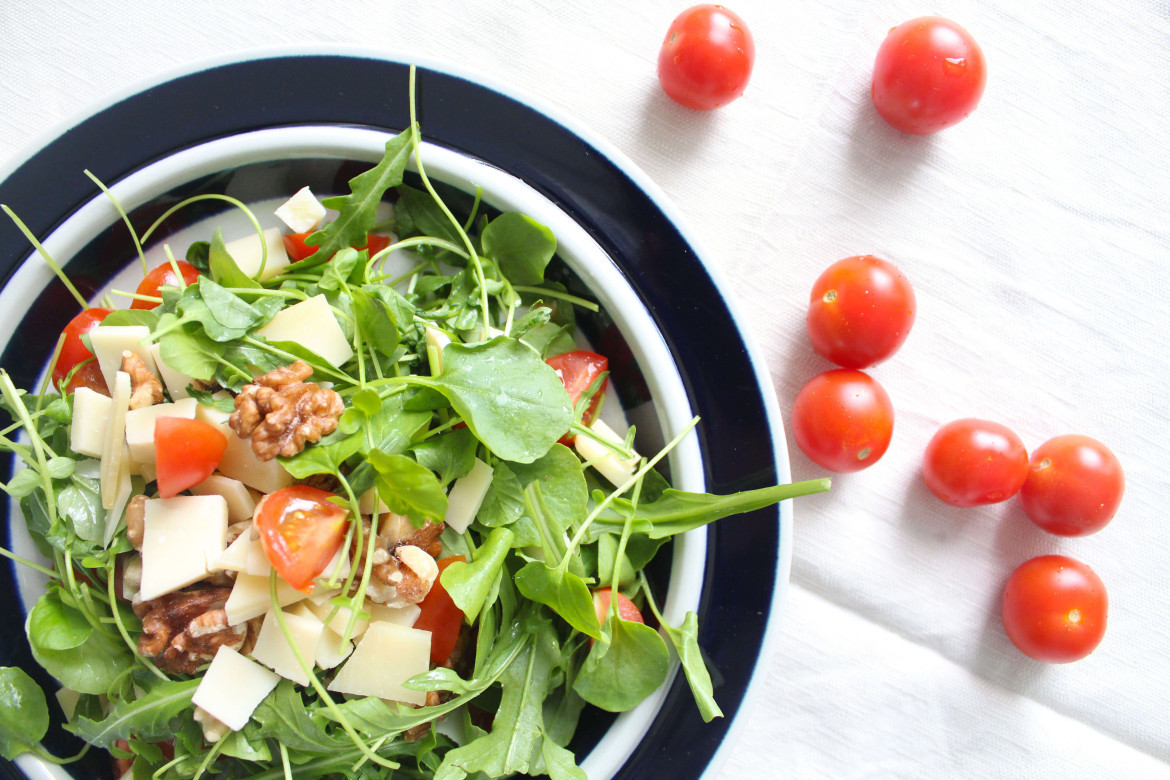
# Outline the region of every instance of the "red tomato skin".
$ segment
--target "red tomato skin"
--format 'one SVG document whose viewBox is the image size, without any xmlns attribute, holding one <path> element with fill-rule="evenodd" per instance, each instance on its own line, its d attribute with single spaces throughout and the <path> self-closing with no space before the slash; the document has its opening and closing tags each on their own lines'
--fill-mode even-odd
<svg viewBox="0 0 1170 780">
<path fill-rule="evenodd" d="M 1101 530 L 1113 519 L 1124 493 L 1125 478 L 1120 462 L 1104 444 L 1090 437 L 1081 435 L 1066 435 L 1053 438 L 1037 447 L 1030 459 L 1027 478 L 1018 496 L 1026 515 L 1039 527 L 1051 533 L 1063 536 L 1085 536 Z"/>
<path fill-rule="evenodd" d="M 1104 583 L 1090 567 L 1074 559 L 1060 555 L 1046 555 L 1030 559 L 1018 567 L 1009 578 L 1005 588 L 1002 605 L 1002 621 L 1008 637 L 1019 650 L 1033 659 L 1049 663 L 1067 663 L 1082 659 L 1095 650 L 1103 638 L 1107 622 L 1108 598 Z"/>
<path fill-rule="evenodd" d="M 306 259 L 316 253 L 318 247 L 307 245 L 304 241 L 317 230 L 303 233 L 290 234 L 283 236 L 283 242 L 291 262 L 295 262 Z M 363 246 L 355 247 L 358 251 L 365 250 L 372 256 L 390 245 L 390 241 L 388 237 L 376 234 L 367 234 L 367 241 Z"/>
<path fill-rule="evenodd" d="M 136 292 L 141 295 L 160 297 L 160 288 L 165 285 L 175 287 L 179 287 L 179 279 L 170 263 L 166 262 L 158 266 L 149 272 L 138 286 Z M 195 267 L 184 261 L 178 260 L 176 264 L 181 272 L 184 285 L 191 285 L 199 278 L 199 272 Z M 134 299 L 131 304 L 130 309 L 153 309 L 160 305 L 147 301 Z"/>
<path fill-rule="evenodd" d="M 755 55 L 754 39 L 743 20 L 730 10 L 718 5 L 705 4 L 694 6 L 682 12 L 669 27 L 658 57 L 657 72 L 664 91 L 675 101 L 689 109 L 710 110 L 726 104 L 742 95 L 752 72 Z"/>
<path fill-rule="evenodd" d="M 593 594 L 593 602 L 599 623 L 604 624 L 605 620 L 611 609 L 612 589 L 607 587 L 595 590 Z M 622 593 L 617 592 L 618 604 L 618 615 L 622 620 L 644 624 L 644 619 L 640 611 L 632 601 Z"/>
<path fill-rule="evenodd" d="M 552 367 L 564 385 L 572 403 L 575 407 L 580 397 L 598 377 L 608 371 L 608 357 L 585 350 L 576 350 L 547 358 L 545 362 Z M 608 377 L 606 377 L 593 397 L 589 407 L 582 416 L 582 423 L 587 426 L 595 419 L 599 406 L 608 384 Z M 576 437 L 566 433 L 559 441 L 566 446 L 571 446 Z"/>
<path fill-rule="evenodd" d="M 921 17 L 904 23 L 891 29 L 879 48 L 874 67 L 871 96 L 878 113 L 893 127 L 908 134 L 923 135 L 937 132 L 962 120 L 976 108 L 983 94 L 986 83 L 986 62 L 982 50 L 967 31 L 952 21 L 939 17 Z"/>
<path fill-rule="evenodd" d="M 113 310 L 105 308 L 90 308 L 82 311 L 71 320 L 62 331 L 65 337 L 53 371 L 53 383 L 59 387 L 77 364 L 93 358 L 93 354 L 81 340 L 81 336 L 98 326 Z M 71 392 L 76 388 L 72 380 L 66 392 Z M 105 394 L 109 394 L 107 389 Z"/>
<path fill-rule="evenodd" d="M 438 561 L 439 574 L 427 595 L 419 605 L 421 611 L 413 627 L 431 632 L 431 663 L 441 664 L 449 658 L 457 643 L 464 616 L 463 612 L 457 607 L 441 583 L 442 572 L 453 562 L 466 560 L 463 555 L 455 555 Z"/>
<path fill-rule="evenodd" d="M 157 471 L 157 485 L 160 497 L 165 498 L 173 497 L 208 478 L 216 469 L 226 450 L 228 442 L 224 434 L 214 426 L 200 420 L 175 417 L 159 417 L 155 422 L 154 437 Z"/>
<path fill-rule="evenodd" d="M 330 500 L 335 494 L 305 485 L 292 485 L 270 493 L 259 502 L 254 513 L 254 521 L 265 554 L 279 575 L 296 589 L 305 593 L 311 593 L 314 579 L 319 576 L 342 544 L 350 515 L 348 510 Z"/>
<path fill-rule="evenodd" d="M 923 460 L 923 476 L 931 491 L 944 502 L 959 507 L 969 507 L 1002 502 L 1014 496 L 1021 488 L 1027 476 L 1028 455 L 1022 441 L 1013 431 L 1000 423 L 972 418 L 965 418 L 942 425 L 928 443 Z"/>
<path fill-rule="evenodd" d="M 792 416 L 794 438 L 802 451 L 814 462 L 823 468 L 840 473 L 856 472 L 874 464 L 884 455 L 892 438 L 894 422 L 894 409 L 888 394 L 878 382 L 862 371 L 851 369 L 835 369 L 816 376 L 801 389 L 794 402 Z"/>
<path fill-rule="evenodd" d="M 900 348 L 908 336 L 916 316 L 916 300 L 913 289 L 903 273 L 891 263 L 871 255 L 848 257 L 835 263 L 823 272 L 813 285 L 806 320 L 806 328 L 815 352 L 843 368 L 864 369 L 886 360 Z"/>
</svg>

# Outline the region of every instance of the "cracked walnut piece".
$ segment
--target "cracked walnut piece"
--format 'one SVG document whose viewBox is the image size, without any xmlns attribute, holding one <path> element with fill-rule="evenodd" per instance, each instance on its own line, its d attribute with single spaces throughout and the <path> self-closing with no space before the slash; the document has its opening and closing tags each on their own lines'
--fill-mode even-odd
<svg viewBox="0 0 1170 780">
<path fill-rule="evenodd" d="M 214 657 L 220 646 L 227 645 L 237 650 L 243 648 L 252 630 L 249 622 L 230 627 L 223 609 L 231 589 L 226 587 L 204 587 L 167 594 L 150 601 L 134 605 L 134 611 L 141 617 L 143 632 L 138 641 L 138 654 L 153 659 L 160 670 L 171 673 L 192 674 Z"/>
<path fill-rule="evenodd" d="M 128 374 L 131 380 L 131 396 L 128 408 L 134 410 L 148 407 L 162 402 L 164 397 L 162 384 L 146 365 L 140 356 L 130 351 L 123 351 L 120 370 Z"/>
<path fill-rule="evenodd" d="M 262 460 L 271 460 L 277 456 L 290 457 L 300 452 L 307 443 L 314 443 L 335 430 L 344 405 L 340 395 L 334 391 L 306 381 L 312 374 L 312 367 L 299 359 L 291 365 L 275 369 L 255 379 L 253 384 L 245 385 L 235 400 L 236 409 L 229 421 L 231 428 L 242 438 L 251 437 L 252 450 Z"/>
</svg>

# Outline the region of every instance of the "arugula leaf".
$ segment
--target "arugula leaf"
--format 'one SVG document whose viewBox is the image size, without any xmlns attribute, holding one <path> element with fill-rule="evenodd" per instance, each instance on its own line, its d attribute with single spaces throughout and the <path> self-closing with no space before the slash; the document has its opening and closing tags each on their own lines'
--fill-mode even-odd
<svg viewBox="0 0 1170 780">
<path fill-rule="evenodd" d="M 348 247 L 365 245 L 367 235 L 376 223 L 376 209 L 386 190 L 400 184 L 410 153 L 411 129 L 408 128 L 387 142 L 382 160 L 374 167 L 349 181 L 350 194 L 324 199 L 322 204 L 338 211 L 339 217 L 305 239 L 306 246 L 317 246 L 317 251 L 309 257 L 289 266 L 290 270 L 297 271 L 312 267 L 328 261 L 338 252 Z"/>
<path fill-rule="evenodd" d="M 519 463 L 512 464 L 512 469 L 522 486 L 526 487 L 534 482 L 539 484 L 542 507 L 561 530 L 584 519 L 587 513 L 588 490 L 580 459 L 567 447 L 555 442 L 545 455 L 529 464 Z"/>
<path fill-rule="evenodd" d="M 213 379 L 219 364 L 216 358 L 219 351 L 215 342 L 201 333 L 191 333 L 180 326 L 168 331 L 159 341 L 163 361 L 174 370 L 199 380 L 208 381 Z M 160 320 L 160 329 L 165 329 L 176 322 L 178 318 L 172 314 L 164 314 Z"/>
<path fill-rule="evenodd" d="M 453 343 L 444 348 L 444 372 L 433 379 L 417 381 L 436 388 L 446 396 L 474 434 L 494 453 L 504 460 L 529 463 L 545 454 L 571 426 L 573 411 L 563 384 L 553 369 L 528 347 L 511 338 L 500 336 L 487 342 L 471 345 Z"/>
<path fill-rule="evenodd" d="M 301 479 L 317 474 L 330 474 L 337 473 L 345 461 L 364 447 L 364 436 L 360 433 L 346 435 L 339 430 L 321 439 L 316 445 L 307 447 L 299 453 L 289 458 L 280 457 L 280 462 L 292 476 Z"/>
<path fill-rule="evenodd" d="M 0 756 L 11 761 L 22 753 L 38 751 L 40 742 L 48 731 L 49 715 L 44 693 L 34 680 L 18 667 L 0 667 Z"/>
<path fill-rule="evenodd" d="M 223 239 L 221 229 L 217 227 L 214 232 L 209 247 L 208 264 L 210 276 L 214 281 L 227 287 L 240 288 L 261 288 L 260 284 L 241 270 L 229 253 Z"/>
<path fill-rule="evenodd" d="M 669 652 L 661 636 L 653 629 L 645 625 L 616 618 L 610 612 L 605 623 L 609 629 L 609 640 L 594 643 L 573 685 L 573 689 L 586 701 L 602 709 L 612 712 L 623 712 L 633 708 L 665 682 L 669 669 Z"/>
<path fill-rule="evenodd" d="M 379 496 L 393 513 L 408 516 L 416 527 L 420 527 L 430 518 L 441 518 L 445 516 L 447 507 L 447 495 L 434 473 L 407 456 L 399 454 L 388 454 L 378 449 L 368 453 L 368 461 L 377 472 L 376 484 Z"/>
<path fill-rule="evenodd" d="M 441 582 L 450 597 L 463 613 L 468 626 L 474 624 L 482 609 L 489 605 L 488 597 L 492 587 L 503 571 L 505 558 L 512 546 L 514 536 L 507 527 L 494 528 L 485 541 L 481 543 L 474 560 L 469 563 L 458 561 L 449 564 L 440 577 Z"/>
<path fill-rule="evenodd" d="M 578 576 L 559 567 L 550 567 L 540 561 L 532 561 L 524 566 L 513 578 L 520 593 L 533 601 L 549 606 L 575 629 L 595 639 L 601 639 L 601 628 L 597 618 L 590 592 L 584 581 Z"/>
<path fill-rule="evenodd" d="M 115 326 L 145 326 L 152 329 L 157 325 L 159 315 L 152 310 L 136 309 L 119 309 L 113 311 L 102 320 L 98 327 Z"/>
<path fill-rule="evenodd" d="M 479 443 L 467 428 L 458 428 L 433 437 L 412 446 L 411 450 L 420 464 L 437 473 L 441 482 L 445 485 L 456 479 L 468 475 L 474 466 L 475 455 Z"/>
<path fill-rule="evenodd" d="M 519 285 L 536 285 L 544 282 L 544 271 L 556 250 L 556 240 L 551 230 L 525 215 L 509 211 L 491 221 L 483 230 L 480 238 L 483 254 L 491 258 L 511 283 Z"/>
<path fill-rule="evenodd" d="M 260 725 L 256 732 L 257 737 L 274 739 L 291 750 L 316 755 L 345 752 L 347 748 L 357 752 L 349 737 L 341 733 L 331 734 L 320 721 L 312 717 L 294 683 L 282 679 L 270 695 L 265 698 L 253 713 L 253 719 Z"/>
<path fill-rule="evenodd" d="M 716 717 L 723 717 L 723 713 L 714 699 L 712 682 L 699 646 L 697 616 L 694 612 L 688 612 L 682 625 L 676 628 L 663 623 L 662 627 L 666 632 L 679 657 L 687 680 L 704 722 L 709 722 Z"/>
<path fill-rule="evenodd" d="M 201 680 L 197 678 L 183 681 L 156 681 L 152 684 L 142 680 L 140 684 L 150 685 L 144 695 L 132 700 L 120 699 L 105 719 L 98 722 L 82 716 L 76 717 L 66 728 L 88 742 L 98 747 L 109 748 L 117 739 L 126 739 L 132 734 L 143 740 L 168 736 L 172 732 L 171 722 L 191 707 L 191 699 Z"/>
<path fill-rule="evenodd" d="M 386 356 L 393 357 L 400 342 L 400 334 L 392 312 L 385 302 L 360 290 L 352 290 L 350 294 L 356 320 L 356 326 L 365 342 Z"/>
<path fill-rule="evenodd" d="M 477 517 L 478 521 L 489 527 L 497 527 L 511 524 L 522 516 L 524 512 L 523 486 L 506 462 L 497 462 L 494 467 L 492 482 L 482 503 Z"/>
<path fill-rule="evenodd" d="M 443 212 L 429 193 L 407 185 L 399 185 L 397 189 L 398 199 L 395 205 L 395 215 L 399 234 L 404 236 L 423 235 L 439 238 L 457 244 L 461 244 L 462 239 L 448 217 Z"/>
</svg>

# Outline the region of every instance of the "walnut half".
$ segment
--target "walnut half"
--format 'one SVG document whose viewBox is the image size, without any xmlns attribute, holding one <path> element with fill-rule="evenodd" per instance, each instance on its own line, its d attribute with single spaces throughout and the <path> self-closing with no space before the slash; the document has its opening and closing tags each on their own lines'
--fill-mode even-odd
<svg viewBox="0 0 1170 780">
<path fill-rule="evenodd" d="M 235 399 L 236 410 L 229 420 L 230 427 L 242 438 L 251 437 L 251 447 L 260 460 L 271 460 L 277 456 L 290 457 L 300 452 L 307 443 L 313 443 L 335 430 L 344 405 L 340 395 L 334 391 L 306 381 L 312 374 L 312 367 L 299 359 L 291 365 L 275 369 L 245 385 Z"/>
<path fill-rule="evenodd" d="M 229 627 L 223 608 L 231 589 L 226 587 L 197 587 L 190 590 L 177 591 L 134 606 L 134 610 L 142 619 L 143 632 L 138 641 L 138 654 L 152 659 L 161 670 L 172 673 L 193 674 L 203 665 L 211 661 L 220 646 L 227 645 L 238 650 L 244 646 L 252 629 L 249 623 Z"/>
</svg>

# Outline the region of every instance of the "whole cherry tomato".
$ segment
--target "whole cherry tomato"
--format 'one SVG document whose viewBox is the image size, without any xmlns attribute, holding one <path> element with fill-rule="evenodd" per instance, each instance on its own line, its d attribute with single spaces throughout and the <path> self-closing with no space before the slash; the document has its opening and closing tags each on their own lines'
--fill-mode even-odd
<svg viewBox="0 0 1170 780">
<path fill-rule="evenodd" d="M 305 485 L 293 485 L 276 491 L 264 497 L 256 507 L 254 521 L 265 553 L 274 568 L 293 587 L 303 592 L 310 592 L 314 579 L 320 575 L 343 543 L 350 517 L 349 511 L 330 500 L 334 494 Z"/>
<path fill-rule="evenodd" d="M 682 12 L 669 27 L 658 57 L 658 76 L 663 89 L 673 100 L 690 109 L 709 110 L 723 105 L 741 96 L 752 73 L 755 53 L 753 38 L 746 25 L 736 14 L 721 6 L 706 4 L 692 7 Z"/>
<path fill-rule="evenodd" d="M 878 382 L 863 372 L 851 369 L 835 369 L 816 376 L 801 389 L 794 402 L 792 418 L 794 436 L 799 447 L 809 458 L 822 467 L 835 472 L 855 472 L 876 463 L 885 453 L 892 438 L 895 411 L 888 395 Z"/>
<path fill-rule="evenodd" d="M 1066 663 L 1082 659 L 1096 649 L 1103 637 L 1107 624 L 1108 597 L 1102 580 L 1090 567 L 1074 559 L 1060 555 L 1045 555 L 1028 560 L 1017 568 L 1009 578 L 1004 593 L 1002 605 L 1002 620 L 1006 633 L 1016 647 L 1031 658 L 1048 663 Z"/>
<path fill-rule="evenodd" d="M 1038 526 L 1052 533 L 1065 536 L 1085 536 L 1099 531 L 1112 520 L 1122 499 L 1125 482 L 1124 474 L 1117 458 L 1104 444 L 1087 436 L 1065 435 L 1053 438 L 1036 448 L 1031 457 L 1027 478 L 1020 492 L 1020 500 L 1026 515 Z"/>
<path fill-rule="evenodd" d="M 1023 443 L 1013 431 L 999 423 L 971 418 L 966 418 L 947 423 L 938 430 L 927 445 L 923 462 L 923 475 L 932 492 L 946 503 L 960 507 L 968 507 L 1005 501 L 1017 493 L 1027 477 L 1028 457 Z"/>
<path fill-rule="evenodd" d="M 63 330 L 64 340 L 54 368 L 52 377 L 55 385 L 60 386 L 78 364 L 90 361 L 76 372 L 63 392 L 72 392 L 79 386 L 88 386 L 108 395 L 104 380 L 92 353 L 81 340 L 81 336 L 98 326 L 113 310 L 104 308 L 91 308 L 84 310 L 73 318 Z M 96 385 L 97 380 L 100 380 L 100 385 Z"/>
<path fill-rule="evenodd" d="M 891 29 L 878 50 L 874 69 L 871 93 L 875 108 L 890 125 L 903 132 L 920 135 L 937 132 L 964 119 L 975 109 L 984 91 L 986 80 L 986 66 L 983 52 L 970 34 L 955 22 L 939 17 L 922 17 L 906 22 Z"/>
<path fill-rule="evenodd" d="M 169 262 L 164 262 L 149 272 L 138 286 L 136 292 L 140 295 L 155 297 L 160 297 L 160 287 L 165 286 L 179 287 L 179 278 Z M 197 269 L 185 261 L 180 260 L 176 262 L 181 274 L 184 285 L 192 284 L 200 277 Z M 152 309 L 160 304 L 145 300 L 133 299 L 130 308 L 135 309 Z"/>
<path fill-rule="evenodd" d="M 835 263 L 823 272 L 813 285 L 806 320 L 808 334 L 816 353 L 845 368 L 863 369 L 884 361 L 898 350 L 908 335 L 916 317 L 916 301 L 913 289 L 905 275 L 890 263 L 871 255 L 847 257 Z"/>
</svg>

